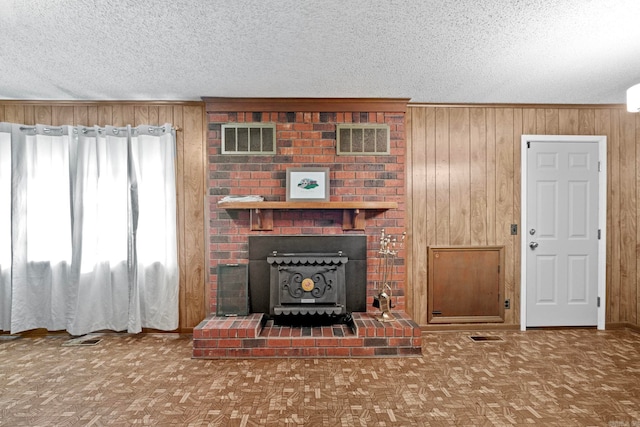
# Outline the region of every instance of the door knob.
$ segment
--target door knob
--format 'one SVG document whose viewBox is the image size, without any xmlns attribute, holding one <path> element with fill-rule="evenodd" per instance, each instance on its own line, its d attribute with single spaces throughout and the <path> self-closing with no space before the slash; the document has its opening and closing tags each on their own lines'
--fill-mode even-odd
<svg viewBox="0 0 640 427">
<path fill-rule="evenodd" d="M 538 247 L 538 243 L 536 242 L 531 242 L 529 245 L 530 248 L 533 249 L 537 248 Z"/>
</svg>

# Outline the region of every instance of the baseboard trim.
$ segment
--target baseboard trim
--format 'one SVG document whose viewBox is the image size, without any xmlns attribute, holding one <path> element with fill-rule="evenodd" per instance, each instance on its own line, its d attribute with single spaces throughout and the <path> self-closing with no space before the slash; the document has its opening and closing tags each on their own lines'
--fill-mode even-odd
<svg viewBox="0 0 640 427">
<path fill-rule="evenodd" d="M 421 332 L 463 331 L 501 331 L 520 330 L 520 325 L 504 324 L 429 324 L 425 325 L 420 325 Z M 605 330 L 613 330 L 628 329 L 636 332 L 640 332 L 640 325 L 636 325 L 628 322 L 613 322 L 605 324 Z M 574 327 L 563 327 L 555 329 L 571 329 Z M 535 329 L 553 329 L 551 328 L 532 328 Z"/>
<path fill-rule="evenodd" d="M 635 325 L 631 323 L 625 322 L 614 322 L 610 323 L 606 323 L 605 325 L 605 329 L 609 330 L 624 329 L 628 329 L 632 330 L 636 332 L 640 332 L 640 325 Z"/>
<path fill-rule="evenodd" d="M 421 332 L 432 332 L 455 331 L 493 331 L 516 330 L 520 329 L 520 325 L 504 324 L 430 324 L 426 325 L 420 325 Z"/>
</svg>

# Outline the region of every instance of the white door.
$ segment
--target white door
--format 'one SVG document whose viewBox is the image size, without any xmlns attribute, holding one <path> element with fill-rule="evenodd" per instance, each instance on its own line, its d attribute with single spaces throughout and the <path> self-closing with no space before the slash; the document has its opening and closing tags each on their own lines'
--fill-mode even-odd
<svg viewBox="0 0 640 427">
<path fill-rule="evenodd" d="M 526 327 L 562 326 L 596 326 L 598 322 L 599 231 L 599 146 L 597 142 L 551 141 L 528 141 L 527 151 L 526 220 L 523 224 L 522 237 L 526 244 L 523 248 L 526 254 Z"/>
</svg>

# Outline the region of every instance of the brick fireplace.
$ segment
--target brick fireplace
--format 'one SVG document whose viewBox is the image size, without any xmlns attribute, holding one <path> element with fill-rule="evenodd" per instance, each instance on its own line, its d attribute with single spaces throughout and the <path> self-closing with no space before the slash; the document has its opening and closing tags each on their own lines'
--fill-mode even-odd
<svg viewBox="0 0 640 427">
<path fill-rule="evenodd" d="M 405 302 L 403 253 L 398 259 L 392 293 L 396 312 L 400 313 L 399 321 L 385 325 L 369 322 L 377 311 L 371 304 L 380 278 L 377 266 L 379 237 L 382 231 L 389 235 L 401 235 L 405 229 L 405 139 L 404 118 L 407 99 L 286 99 L 204 98 L 208 117 L 208 178 L 209 198 L 208 227 L 209 247 L 208 302 L 211 315 L 194 330 L 194 357 L 281 356 L 304 355 L 323 356 L 340 355 L 345 356 L 412 353 L 419 349 L 419 328 L 404 314 Z M 283 351 L 264 351 L 270 345 L 265 336 L 262 343 L 242 342 L 246 339 L 259 339 L 267 320 L 262 314 L 253 312 L 245 318 L 216 318 L 217 266 L 227 264 L 249 264 L 249 236 L 296 236 L 300 235 L 317 236 L 362 235 L 366 237 L 366 270 L 365 311 L 353 317 L 356 322 L 361 321 L 359 333 L 354 326 L 352 340 L 345 347 L 333 340 L 328 346 L 338 351 L 322 351 L 317 349 L 328 343 L 311 340 L 306 351 L 295 354 L 282 343 L 270 343 Z M 286 169 L 292 167 L 329 167 L 330 202 L 326 209 L 269 209 L 269 229 L 256 228 L 253 215 L 263 214 L 249 209 L 228 209 L 218 203 L 223 196 L 259 195 L 267 202 L 285 201 Z M 229 123 L 272 123 L 276 129 L 276 153 L 270 155 L 222 154 L 222 125 Z M 389 126 L 390 151 L 383 155 L 336 155 L 336 126 L 345 123 L 385 124 Z M 335 209 L 336 202 L 394 202 L 394 209 Z M 411 350 L 389 351 L 388 334 L 396 344 Z M 354 349 L 362 346 L 367 337 L 378 339 L 367 343 L 377 348 L 370 350 Z M 334 338 L 333 333 L 346 334 L 332 329 L 322 332 L 326 338 Z M 346 226 L 349 215 L 358 215 L 358 221 Z M 222 344 L 216 338 L 234 340 Z"/>
</svg>

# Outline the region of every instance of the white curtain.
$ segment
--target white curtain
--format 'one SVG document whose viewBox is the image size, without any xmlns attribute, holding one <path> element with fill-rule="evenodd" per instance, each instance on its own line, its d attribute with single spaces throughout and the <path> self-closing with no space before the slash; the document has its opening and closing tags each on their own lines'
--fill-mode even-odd
<svg viewBox="0 0 640 427">
<path fill-rule="evenodd" d="M 11 208 L 12 214 L 11 331 L 17 332 L 38 328 L 53 330 L 65 329 L 67 313 L 69 270 L 71 262 L 71 227 L 69 143 L 68 127 L 53 128 L 44 126 L 28 127 L 13 125 L 12 130 L 12 193 Z"/>
<path fill-rule="evenodd" d="M 11 209 L 11 125 L 0 123 L 0 330 L 9 330 L 11 323 Z"/>
<path fill-rule="evenodd" d="M 0 278 L 7 278 L 9 284 L 0 289 L 1 329 L 15 333 L 36 328 L 67 330 L 74 336 L 105 329 L 139 333 L 143 327 L 173 331 L 178 325 L 178 276 L 176 230 L 175 159 L 175 134 L 170 125 L 115 128 L 57 127 L 11 125 L 10 148 L 4 148 L 5 133 L 0 131 L 0 155 L 10 149 L 13 187 L 8 190 L 11 195 L 11 217 L 7 221 L 0 210 L 0 231 L 4 232 L 8 221 L 11 225 L 11 247 L 0 246 Z M 6 199 L 5 176 L 6 161 L 0 164 L 0 200 Z M 13 261 L 5 276 L 5 251 Z M 0 124 L 2 131 L 8 124 Z"/>
<path fill-rule="evenodd" d="M 128 234 L 128 141 L 126 129 L 108 128 L 82 128 L 74 134 L 72 145 L 75 156 L 74 179 L 72 183 L 73 205 L 73 247 L 72 280 L 70 284 L 70 300 L 74 302 L 70 312 L 68 331 L 74 335 L 80 335 L 92 331 L 106 329 L 118 331 L 128 329 L 129 303 Z"/>
<path fill-rule="evenodd" d="M 178 273 L 176 227 L 176 188 L 174 168 L 175 158 L 175 143 L 169 127 L 160 137 L 150 133 L 150 128 L 138 127 L 131 138 L 131 157 L 130 180 L 132 188 L 132 208 L 135 245 L 135 279 L 130 302 L 130 329 L 135 329 L 134 324 L 139 329 L 140 325 L 152 325 L 158 329 L 170 330 L 178 328 Z M 175 306 L 175 313 L 161 308 L 168 305 Z M 171 229 L 171 233 L 157 231 Z M 134 321 L 134 313 L 140 318 Z M 139 314 L 135 312 L 139 307 Z"/>
</svg>

